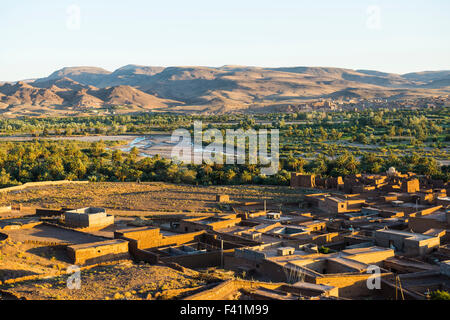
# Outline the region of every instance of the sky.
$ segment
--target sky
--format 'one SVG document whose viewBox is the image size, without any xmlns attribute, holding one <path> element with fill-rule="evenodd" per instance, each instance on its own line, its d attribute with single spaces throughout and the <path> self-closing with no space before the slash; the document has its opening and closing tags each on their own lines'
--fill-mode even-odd
<svg viewBox="0 0 450 320">
<path fill-rule="evenodd" d="M 162 1 L 146 0 L 77 0 L 19 0 L 15 1 L 0 1 L 0 81 L 13 81 L 47 76 L 56 70 L 70 66 L 96 66 L 111 71 L 128 64 L 159 66 L 202 66 L 243 65 L 267 67 L 306 66 L 319 66 L 374 70 L 396 73 L 450 69 L 450 1 L 446 0 L 338 0 L 222 0 L 166 0 Z"/>
</svg>

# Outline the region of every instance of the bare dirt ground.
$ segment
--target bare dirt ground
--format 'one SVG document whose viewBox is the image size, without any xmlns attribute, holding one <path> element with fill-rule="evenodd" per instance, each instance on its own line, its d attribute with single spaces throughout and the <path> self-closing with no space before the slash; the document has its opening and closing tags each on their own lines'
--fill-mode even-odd
<svg viewBox="0 0 450 320">
<path fill-rule="evenodd" d="M 0 219 L 32 214 L 34 208 L 55 208 L 68 207 L 77 208 L 90 206 L 106 208 L 108 213 L 116 215 L 117 226 L 80 236 L 73 231 L 56 228 L 49 225 L 38 225 L 31 229 L 11 230 L 2 230 L 10 237 L 0 244 L 0 283 L 0 299 L 8 298 L 8 292 L 15 297 L 30 299 L 167 299 L 180 298 L 194 293 L 210 282 L 212 278 L 206 278 L 204 273 L 188 270 L 183 273 L 168 267 L 133 263 L 134 262 L 118 263 L 107 266 L 97 266 L 81 272 L 81 290 L 68 290 L 66 270 L 70 264 L 66 251 L 65 244 L 99 241 L 94 235 L 110 236 L 114 228 L 137 220 L 146 222 L 151 217 L 157 215 L 181 215 L 185 216 L 210 214 L 224 210 L 216 201 L 216 194 L 229 194 L 231 204 L 239 201 L 254 202 L 265 200 L 281 203 L 297 202 L 301 195 L 299 191 L 288 187 L 270 186 L 200 186 L 182 185 L 155 182 L 151 183 L 96 183 L 33 187 L 22 190 L 0 194 L 0 206 L 19 204 L 24 208 L 20 211 L 0 214 Z M 39 276 L 40 279 L 24 280 L 14 283 L 5 283 L 5 281 L 21 278 L 26 276 Z M 6 226 L 9 220 L 3 220 Z"/>
<path fill-rule="evenodd" d="M 134 216 L 166 213 L 193 213 L 197 212 L 212 213 L 219 210 L 215 198 L 216 194 L 228 194 L 231 201 L 244 201 L 248 202 L 264 200 L 282 202 L 297 202 L 300 196 L 300 191 L 288 187 L 278 186 L 249 186 L 245 185 L 231 186 L 204 186 L 178 185 L 160 182 L 142 183 L 116 183 L 108 182 L 104 183 L 97 183 L 36 187 L 29 188 L 25 190 L 0 194 L 0 206 L 12 204 L 20 204 L 26 207 L 41 207 L 53 208 L 70 207 L 79 208 L 89 206 L 106 208 L 111 213 L 118 215 L 130 215 Z"/>
<path fill-rule="evenodd" d="M 186 295 L 193 291 L 198 290 L 209 282 L 197 272 L 189 270 L 184 273 L 165 266 L 156 265 L 138 264 L 131 262 L 123 262 L 106 266 L 99 266 L 86 270 L 81 270 L 80 289 L 69 289 L 67 285 L 70 274 L 40 280 L 26 281 L 10 285 L 4 286 L 3 290 L 19 298 L 34 300 L 97 300 L 124 299 L 131 300 L 154 299 L 171 299 Z"/>
<path fill-rule="evenodd" d="M 55 227 L 46 225 L 39 225 L 34 228 L 2 231 L 4 233 L 8 235 L 10 240 L 18 242 L 32 241 L 52 243 L 59 244 L 78 244 L 102 241 L 106 239 L 94 236 L 88 233 L 83 233 L 65 229 Z"/>
<path fill-rule="evenodd" d="M 61 269 L 65 269 L 69 264 L 67 261 L 66 249 L 62 246 L 51 246 L 27 243 L 25 243 L 8 239 L 4 243 L 0 244 L 0 281 L 35 275 L 56 275 Z"/>
</svg>

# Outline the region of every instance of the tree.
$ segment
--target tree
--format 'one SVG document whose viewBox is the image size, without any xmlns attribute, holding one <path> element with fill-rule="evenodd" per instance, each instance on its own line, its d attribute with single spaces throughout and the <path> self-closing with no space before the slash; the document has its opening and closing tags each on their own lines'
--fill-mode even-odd
<svg viewBox="0 0 450 320">
<path fill-rule="evenodd" d="M 241 179 L 240 179 L 243 184 L 247 184 L 251 182 L 252 180 L 252 176 L 248 171 L 244 171 L 241 175 Z"/>
<path fill-rule="evenodd" d="M 446 291 L 442 290 L 435 290 L 437 291 L 433 291 L 430 296 L 431 300 L 450 300 L 450 293 Z"/>
<path fill-rule="evenodd" d="M 8 174 L 4 168 L 3 168 L 0 173 L 0 187 L 7 187 L 19 184 L 16 182 L 18 181 L 15 181 L 11 180 L 11 177 L 9 173 Z"/>
</svg>

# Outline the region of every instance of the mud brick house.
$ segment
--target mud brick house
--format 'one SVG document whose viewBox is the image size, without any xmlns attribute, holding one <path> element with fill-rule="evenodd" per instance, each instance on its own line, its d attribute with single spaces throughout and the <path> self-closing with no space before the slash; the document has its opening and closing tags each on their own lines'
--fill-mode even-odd
<svg viewBox="0 0 450 320">
<path fill-rule="evenodd" d="M 230 200 L 229 196 L 228 195 L 218 194 L 216 196 L 216 202 L 221 202 L 219 203 L 225 202 L 229 202 Z"/>
<path fill-rule="evenodd" d="M 181 232 L 195 232 L 203 230 L 218 230 L 228 228 L 233 226 L 241 222 L 241 218 L 238 218 L 237 215 L 227 215 L 223 216 L 205 217 L 200 218 L 186 219 L 180 221 L 177 230 Z"/>
<path fill-rule="evenodd" d="M 435 250 L 440 246 L 440 238 L 437 236 L 428 235 L 397 230 L 386 230 L 382 229 L 374 231 L 374 239 L 377 245 L 382 247 L 391 248 L 391 247 L 395 248 L 396 253 L 400 253 L 406 256 L 422 256 Z"/>
<path fill-rule="evenodd" d="M 408 227 L 413 230 L 417 232 L 424 232 L 430 229 L 450 229 L 450 211 L 437 210 L 427 215 L 415 215 L 414 217 L 410 217 L 408 221 Z"/>
<path fill-rule="evenodd" d="M 113 240 L 109 240 L 92 243 L 81 244 L 69 246 L 67 248 L 67 252 L 70 259 L 73 264 L 93 264 L 107 261 L 123 259 L 129 259 L 129 252 L 128 241 L 117 239 Z"/>
<path fill-rule="evenodd" d="M 114 216 L 107 214 L 104 208 L 98 208 L 88 207 L 79 209 L 71 210 L 64 212 L 65 224 L 70 227 L 79 228 L 102 227 L 110 225 L 114 223 Z"/>
<path fill-rule="evenodd" d="M 420 186 L 419 181 L 418 179 L 410 179 L 412 180 L 407 180 L 402 183 L 402 191 L 409 193 L 412 193 L 417 192 L 420 190 Z"/>
<path fill-rule="evenodd" d="M 329 194 L 312 194 L 304 196 L 305 201 L 314 207 L 316 207 L 322 211 L 327 213 L 334 214 L 352 212 L 356 212 L 360 211 L 364 203 L 365 205 L 366 200 L 353 197 L 343 199 L 343 198 L 337 196 L 333 196 Z"/>
<path fill-rule="evenodd" d="M 305 251 L 283 242 L 272 244 L 236 249 L 233 256 L 226 256 L 225 265 L 228 269 L 236 270 L 244 268 L 255 277 L 272 281 L 295 283 L 299 281 L 338 288 L 339 296 L 344 297 L 369 296 L 374 293 L 367 288 L 366 280 L 373 274 L 367 271 L 370 265 L 379 265 L 382 277 L 391 274 L 382 268 L 383 261 L 394 256 L 394 250 L 374 246 L 366 248 L 351 249 L 331 254 L 322 254 L 311 251 Z"/>
<path fill-rule="evenodd" d="M 291 177 L 290 184 L 291 187 L 298 187 L 311 188 L 315 188 L 316 186 L 315 179 L 315 175 L 307 175 L 299 173 L 291 173 Z"/>
</svg>

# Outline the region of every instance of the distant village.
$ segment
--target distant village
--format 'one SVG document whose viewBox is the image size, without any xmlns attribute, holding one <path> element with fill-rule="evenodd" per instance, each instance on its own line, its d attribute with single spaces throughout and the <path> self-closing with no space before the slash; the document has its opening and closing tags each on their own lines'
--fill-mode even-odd
<svg viewBox="0 0 450 320">
<path fill-rule="evenodd" d="M 206 286 L 194 294 L 183 298 L 189 300 L 211 300 L 237 297 L 241 299 L 316 300 L 378 299 L 385 300 L 427 300 L 434 291 L 450 291 L 450 216 L 450 183 L 416 176 L 413 172 L 402 173 L 391 167 L 386 173 L 374 175 L 362 174 L 332 178 L 324 178 L 292 172 L 291 187 L 298 191 L 298 201 L 291 203 L 273 201 L 243 202 L 235 201 L 225 194 L 217 194 L 215 201 L 224 209 L 221 213 L 192 218 L 159 217 L 151 220 L 151 225 L 138 225 L 115 217 L 102 208 L 85 208 L 37 209 L 34 215 L 0 220 L 0 240 L 15 239 L 52 245 L 48 237 L 63 239 L 67 257 L 76 266 L 86 266 L 124 260 L 164 265 L 180 270 L 213 268 L 233 272 L 234 277 Z M 373 269 L 378 269 L 379 287 L 370 286 L 368 281 L 374 277 Z M 10 212 L 20 212 L 21 207 L 3 207 L 1 215 Z"/>
<path fill-rule="evenodd" d="M 317 100 L 289 106 L 289 112 L 325 111 L 323 112 L 332 111 L 341 111 L 348 110 L 355 111 L 367 109 L 381 109 L 385 108 L 390 109 L 397 109 L 406 108 L 410 110 L 421 108 L 441 108 L 450 106 L 450 96 L 445 96 L 426 97 L 407 99 L 400 99 L 396 100 L 383 98 L 361 98 L 357 97 L 353 98 L 321 98 Z"/>
</svg>

